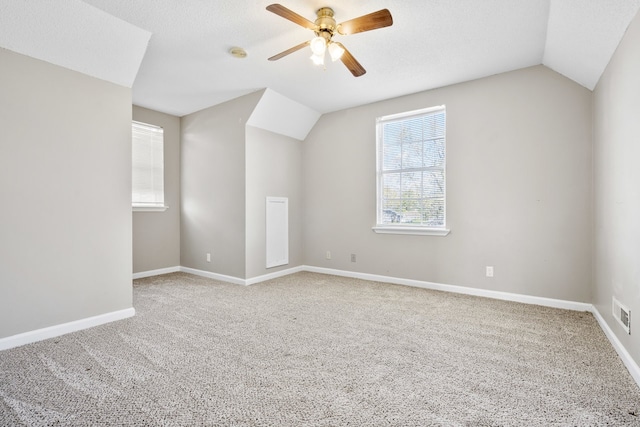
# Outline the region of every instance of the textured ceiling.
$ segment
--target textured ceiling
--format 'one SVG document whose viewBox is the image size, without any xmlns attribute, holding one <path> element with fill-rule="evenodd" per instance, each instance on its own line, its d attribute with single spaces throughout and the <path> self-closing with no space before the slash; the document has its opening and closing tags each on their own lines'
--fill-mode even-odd
<svg viewBox="0 0 640 427">
<path fill-rule="evenodd" d="M 98 60 L 104 48 L 97 36 L 79 46 L 67 37 L 56 37 L 61 26 L 81 36 L 86 33 L 122 41 L 132 36 L 130 50 L 123 49 L 123 59 L 103 68 L 116 77 L 118 70 L 137 68 L 134 52 L 141 42 L 123 24 L 127 23 L 153 34 L 133 85 L 133 101 L 138 105 L 181 116 L 263 88 L 269 88 L 320 113 L 338 110 L 384 99 L 535 65 L 544 64 L 592 90 L 639 7 L 640 0 L 405 0 L 401 1 L 373 0 L 332 1 L 328 0 L 277 0 L 309 20 L 314 20 L 316 9 L 325 6 L 333 7 L 338 23 L 384 8 L 391 10 L 395 22 L 391 27 L 348 36 L 336 36 L 368 71 L 364 76 L 355 79 L 340 62 L 327 64 L 326 69 L 312 65 L 307 48 L 272 63 L 266 58 L 312 38 L 311 32 L 265 10 L 272 0 L 81 0 L 120 19 L 101 22 L 85 19 L 78 13 L 69 15 L 61 4 L 75 4 L 80 0 L 0 0 L 0 46 L 38 57 L 15 47 L 15 39 L 30 38 L 25 44 L 41 48 L 49 56 L 42 59 L 75 69 L 64 62 L 56 62 L 56 55 L 64 57 L 72 49 L 77 56 L 86 55 L 88 63 L 102 67 Z M 2 28 L 9 20 L 30 28 L 10 38 Z M 248 58 L 238 60 L 227 53 L 233 45 L 247 49 Z M 44 25 L 33 9 L 46 4 L 51 23 Z M 121 84 L 120 78 L 78 69 L 92 75 Z M 5 15 L 8 8 L 23 7 L 26 13 Z M 95 43 L 95 50 L 86 49 L 87 43 Z M 13 39 L 14 44 L 7 45 L 7 39 Z"/>
</svg>

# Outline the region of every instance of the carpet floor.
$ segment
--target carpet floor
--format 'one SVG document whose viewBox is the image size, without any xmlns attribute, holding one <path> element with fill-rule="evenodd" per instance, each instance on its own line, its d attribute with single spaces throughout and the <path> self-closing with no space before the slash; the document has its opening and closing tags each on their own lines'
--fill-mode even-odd
<svg viewBox="0 0 640 427">
<path fill-rule="evenodd" d="M 52 339 L 0 352 L 0 426 L 557 426 L 640 426 L 640 391 L 591 314 L 304 272 L 245 287 L 179 273 L 134 281 L 135 317 Z"/>
</svg>

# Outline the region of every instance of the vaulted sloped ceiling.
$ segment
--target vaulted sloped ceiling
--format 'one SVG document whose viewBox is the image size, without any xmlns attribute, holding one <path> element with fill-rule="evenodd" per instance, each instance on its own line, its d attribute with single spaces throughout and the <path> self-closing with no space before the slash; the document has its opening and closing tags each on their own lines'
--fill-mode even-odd
<svg viewBox="0 0 640 427">
<path fill-rule="evenodd" d="M 387 0 L 351 1 L 312 0 L 279 0 L 284 6 L 313 21 L 316 10 L 323 6 L 333 7 L 338 23 L 387 7 L 392 12 L 394 23 L 391 27 L 348 36 L 336 36 L 368 71 L 364 76 L 355 79 L 342 64 L 328 62 L 325 68 L 312 65 L 306 48 L 275 62 L 266 61 L 268 57 L 311 38 L 313 33 L 265 10 L 274 0 L 230 0 L 224 1 L 178 0 L 0 0 L 0 46 L 126 86 L 133 84 L 133 101 L 138 105 L 181 116 L 263 88 L 268 88 L 319 113 L 334 111 L 384 99 L 479 78 L 534 65 L 543 64 L 592 90 L 632 19 L 639 12 L 640 0 L 406 0 L 395 2 Z M 249 53 L 245 59 L 234 58 L 228 52 L 233 45 L 242 47 Z M 149 32 L 152 37 L 144 54 Z"/>
<path fill-rule="evenodd" d="M 593 90 L 624 34 L 630 22 L 638 12 L 640 0 L 551 0 L 547 34 L 542 64 L 570 78 L 588 89 Z"/>
<path fill-rule="evenodd" d="M 0 46 L 10 50 L 127 87 L 132 87 L 147 48 L 151 33 L 78 0 L 49 1 L 37 0 L 31 1 L 9 0 L 0 0 Z"/>
</svg>

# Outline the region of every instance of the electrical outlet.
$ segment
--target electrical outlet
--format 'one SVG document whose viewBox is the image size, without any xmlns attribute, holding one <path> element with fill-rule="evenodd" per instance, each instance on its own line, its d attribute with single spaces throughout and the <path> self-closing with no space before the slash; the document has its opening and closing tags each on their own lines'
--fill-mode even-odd
<svg viewBox="0 0 640 427">
<path fill-rule="evenodd" d="M 326 259 L 329 260 L 331 259 L 331 253 L 330 251 L 326 251 Z"/>
<path fill-rule="evenodd" d="M 356 261 L 356 254 L 351 254 L 351 262 L 355 263 Z"/>
<path fill-rule="evenodd" d="M 486 266 L 486 277 L 494 277 L 494 267 L 492 266 Z"/>
<path fill-rule="evenodd" d="M 212 254 L 208 253 L 206 255 L 206 260 L 207 262 L 211 262 L 211 255 Z"/>
</svg>

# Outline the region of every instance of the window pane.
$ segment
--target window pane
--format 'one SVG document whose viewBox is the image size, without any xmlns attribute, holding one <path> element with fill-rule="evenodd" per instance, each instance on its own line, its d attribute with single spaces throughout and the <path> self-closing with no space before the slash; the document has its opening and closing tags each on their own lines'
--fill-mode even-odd
<svg viewBox="0 0 640 427">
<path fill-rule="evenodd" d="M 401 222 L 407 224 L 414 224 L 419 225 L 422 221 L 422 202 L 420 198 L 408 199 L 410 198 L 404 198 L 402 202 L 402 217 Z"/>
<path fill-rule="evenodd" d="M 385 142 L 383 149 L 383 170 L 397 170 L 401 169 L 401 145 L 399 139 L 394 139 L 390 142 Z"/>
<path fill-rule="evenodd" d="M 444 172 L 440 170 L 435 171 L 428 171 L 422 172 L 423 176 L 423 195 L 425 198 L 440 197 L 444 197 Z"/>
<path fill-rule="evenodd" d="M 405 169 L 414 168 L 418 168 L 422 167 L 422 143 L 419 141 L 417 142 L 404 143 L 402 146 L 402 168 Z"/>
<path fill-rule="evenodd" d="M 383 195 L 384 199 L 401 199 L 401 173 L 392 173 L 383 175 L 382 185 Z"/>
<path fill-rule="evenodd" d="M 396 223 L 400 223 L 402 219 L 401 210 L 402 212 L 402 202 L 399 200 L 385 200 L 382 207 L 382 217 L 380 220 L 385 224 Z"/>
<path fill-rule="evenodd" d="M 444 217 L 445 209 L 444 198 L 434 198 L 432 199 L 427 199 L 423 201 L 423 223 L 425 226 L 436 227 L 441 227 L 445 225 Z"/>
<path fill-rule="evenodd" d="M 444 166 L 445 154 L 445 141 L 442 137 L 442 139 L 430 140 L 424 142 L 424 157 L 423 159 L 425 167 L 433 167 Z"/>
<path fill-rule="evenodd" d="M 418 199 L 421 198 L 422 192 L 421 185 L 422 187 L 422 172 L 405 172 L 401 174 L 402 198 L 414 198 Z"/>
<path fill-rule="evenodd" d="M 422 119 L 419 117 L 416 118 L 412 118 L 399 123 L 403 124 L 402 125 L 402 132 L 401 134 L 403 142 L 416 142 L 421 141 L 423 137 L 423 133 L 422 128 L 423 128 Z"/>
<path fill-rule="evenodd" d="M 431 114 L 424 117 L 423 118 L 424 134 L 424 138 L 427 139 L 442 137 L 445 135 L 445 115 L 442 113 L 438 113 L 436 114 Z"/>
<path fill-rule="evenodd" d="M 394 144 L 399 145 L 402 140 L 401 136 L 403 127 L 401 122 L 393 122 L 384 124 L 383 129 L 383 138 L 386 144 Z"/>
</svg>

